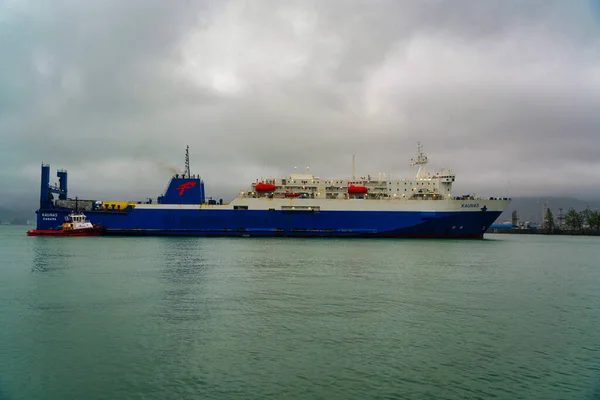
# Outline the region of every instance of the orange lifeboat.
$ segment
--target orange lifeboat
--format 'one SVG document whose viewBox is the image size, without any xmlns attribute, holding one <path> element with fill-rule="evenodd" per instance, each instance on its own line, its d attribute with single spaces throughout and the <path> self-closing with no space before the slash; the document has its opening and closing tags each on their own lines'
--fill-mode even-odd
<svg viewBox="0 0 600 400">
<path fill-rule="evenodd" d="M 301 193 L 287 193 L 286 192 L 285 197 L 300 197 L 301 195 Z"/>
<path fill-rule="evenodd" d="M 261 192 L 266 192 L 273 191 L 276 189 L 276 185 L 272 184 L 267 184 L 260 182 L 256 184 L 255 189 L 256 191 Z"/>
<path fill-rule="evenodd" d="M 348 193 L 353 194 L 364 194 L 368 193 L 368 188 L 364 186 L 354 185 L 350 185 L 348 188 Z"/>
</svg>

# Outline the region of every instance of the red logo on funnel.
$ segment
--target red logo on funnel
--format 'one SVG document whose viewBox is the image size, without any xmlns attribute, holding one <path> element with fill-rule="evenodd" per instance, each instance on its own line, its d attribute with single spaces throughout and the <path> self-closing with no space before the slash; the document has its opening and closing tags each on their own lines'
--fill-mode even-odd
<svg viewBox="0 0 600 400">
<path fill-rule="evenodd" d="M 174 189 L 175 190 L 179 190 L 179 195 L 182 196 L 185 190 L 189 189 L 195 186 L 196 185 L 196 181 L 190 181 L 186 182 Z"/>
</svg>

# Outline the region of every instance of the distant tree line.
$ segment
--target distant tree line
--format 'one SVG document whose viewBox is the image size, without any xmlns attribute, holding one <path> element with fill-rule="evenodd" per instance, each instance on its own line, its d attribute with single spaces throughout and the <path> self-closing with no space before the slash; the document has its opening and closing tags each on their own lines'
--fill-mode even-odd
<svg viewBox="0 0 600 400">
<path fill-rule="evenodd" d="M 584 226 L 587 226 L 589 230 L 596 232 L 600 232 L 600 212 L 597 210 L 586 209 L 579 212 L 571 208 L 564 217 L 564 226 L 570 230 L 582 232 L 584 230 Z M 545 214 L 542 228 L 548 231 L 555 231 L 557 228 L 562 230 L 561 226 L 556 227 L 552 211 L 548 208 Z"/>
</svg>

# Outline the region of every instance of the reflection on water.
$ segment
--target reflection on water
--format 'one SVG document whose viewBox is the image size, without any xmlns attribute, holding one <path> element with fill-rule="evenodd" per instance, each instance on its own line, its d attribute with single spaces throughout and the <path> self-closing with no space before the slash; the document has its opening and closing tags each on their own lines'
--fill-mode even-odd
<svg viewBox="0 0 600 400">
<path fill-rule="evenodd" d="M 157 243 L 160 267 L 159 277 L 165 284 L 162 292 L 159 316 L 169 322 L 175 324 L 184 322 L 205 320 L 209 318 L 208 303 L 206 292 L 206 286 L 211 284 L 207 280 L 207 271 L 208 267 L 204 252 L 204 246 L 201 240 L 194 238 L 158 238 Z"/>
<path fill-rule="evenodd" d="M 49 255 L 46 249 L 34 248 L 33 250 L 32 261 L 31 272 L 46 272 L 53 268 L 57 268 L 61 264 L 53 263 L 49 260 Z"/>
<path fill-rule="evenodd" d="M 94 253 L 90 254 L 84 250 L 86 247 L 82 247 L 82 241 L 88 241 L 87 245 L 92 245 L 91 240 L 98 239 L 83 237 L 79 238 L 43 237 L 30 237 L 23 239 L 28 241 L 30 255 L 31 257 L 31 272 L 45 272 L 56 271 L 73 266 L 75 266 L 79 263 L 84 263 L 88 262 L 89 258 L 98 255 Z"/>
<path fill-rule="evenodd" d="M 157 245 L 157 252 L 162 260 L 163 269 L 161 274 L 165 280 L 173 284 L 187 286 L 201 283 L 203 272 L 207 267 L 202 240 L 191 238 L 159 238 Z"/>
</svg>

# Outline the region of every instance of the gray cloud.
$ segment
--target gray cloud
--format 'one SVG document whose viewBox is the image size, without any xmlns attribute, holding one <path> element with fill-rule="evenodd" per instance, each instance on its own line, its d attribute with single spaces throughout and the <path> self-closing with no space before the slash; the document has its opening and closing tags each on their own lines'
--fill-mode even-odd
<svg viewBox="0 0 600 400">
<path fill-rule="evenodd" d="M 600 179 L 600 92 L 599 13 L 592 2 L 547 0 L 484 2 L 476 0 L 385 1 L 236 1 L 166 2 L 157 0 L 85 2 L 63 0 L 36 4 L 13 0 L 0 3 L 0 139 L 0 179 L 7 201 L 37 198 L 40 161 L 69 170 L 71 192 L 82 197 L 139 198 L 160 195 L 175 167 L 181 167 L 184 145 L 191 145 L 193 171 L 205 177 L 208 191 L 227 198 L 260 176 L 288 174 L 296 166 L 322 176 L 349 176 L 353 152 L 357 154 L 357 171 L 374 174 L 385 172 L 397 177 L 414 173 L 408 166 L 418 140 L 426 146 L 433 168 L 443 166 L 456 170 L 458 191 L 500 195 L 568 194 L 600 196 L 597 183 Z"/>
</svg>

